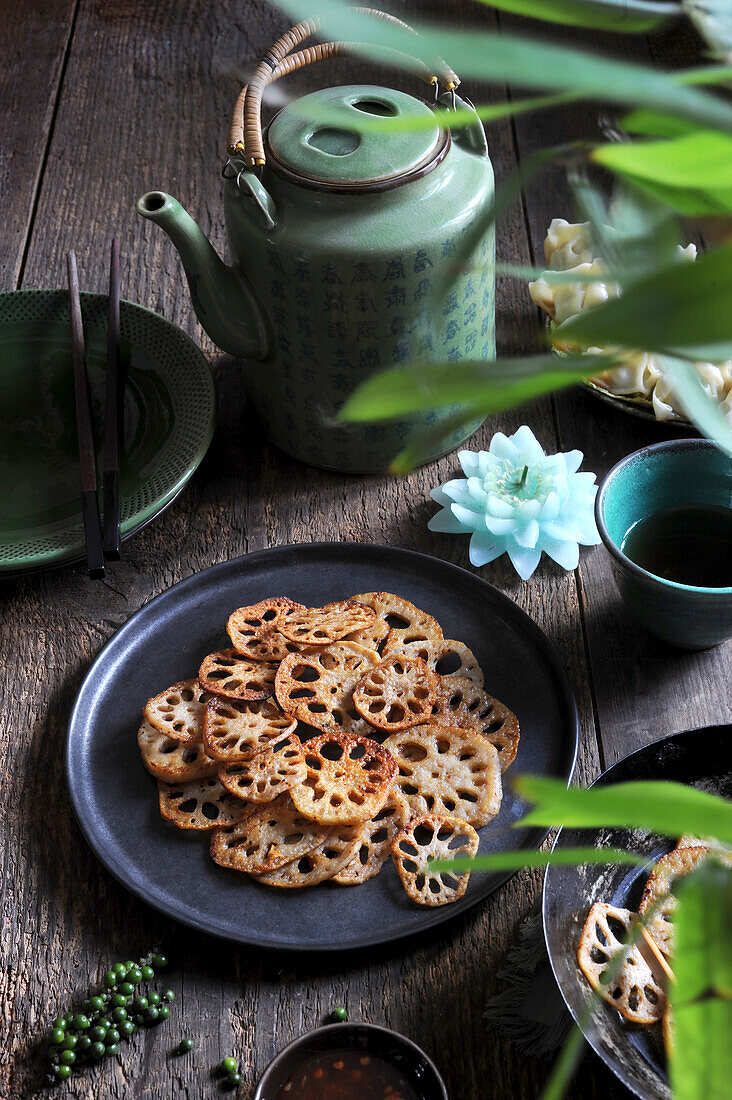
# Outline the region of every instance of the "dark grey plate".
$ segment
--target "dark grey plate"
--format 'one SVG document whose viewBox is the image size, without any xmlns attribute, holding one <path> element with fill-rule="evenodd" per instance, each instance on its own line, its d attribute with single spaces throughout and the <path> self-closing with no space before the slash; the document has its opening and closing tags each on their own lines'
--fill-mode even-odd
<svg viewBox="0 0 732 1100">
<path fill-rule="evenodd" d="M 543 892 L 544 935 L 554 975 L 569 1011 L 582 1027 L 586 1039 L 609 1068 L 634 1093 L 645 1100 L 670 1100 L 659 1027 L 645 1028 L 628 1024 L 609 1005 L 601 1004 L 588 1026 L 580 1022 L 590 1000 L 590 988 L 577 967 L 576 953 L 583 924 L 590 906 L 598 900 L 636 911 L 651 865 L 674 846 L 675 842 L 644 830 L 610 829 L 597 830 L 562 829 L 556 838 L 554 849 L 589 845 L 626 849 L 648 857 L 648 864 L 638 867 L 610 865 L 595 867 L 548 867 Z M 732 796 L 732 725 L 720 725 L 688 731 L 659 740 L 625 757 L 601 775 L 592 786 L 637 780 L 660 779 L 685 783 L 726 798 Z"/>
<path fill-rule="evenodd" d="M 511 876 L 507 874 L 473 875 L 466 896 L 456 904 L 432 910 L 415 907 L 404 894 L 392 865 L 365 886 L 349 888 L 326 884 L 303 891 L 271 890 L 237 873 L 218 868 L 210 859 L 207 840 L 164 823 L 158 812 L 155 784 L 140 762 L 135 736 L 145 701 L 167 685 L 194 674 L 205 654 L 227 643 L 224 626 L 232 609 L 280 593 L 313 605 L 376 589 L 397 592 L 437 617 L 447 636 L 463 640 L 473 649 L 485 671 L 487 688 L 517 713 L 522 728 L 516 769 L 570 780 L 577 750 L 577 721 L 575 705 L 559 659 L 536 624 L 505 595 L 473 574 L 435 558 L 393 548 L 345 543 L 297 545 L 264 551 L 218 565 L 179 583 L 136 613 L 111 639 L 84 679 L 71 717 L 66 758 L 70 794 L 80 825 L 100 861 L 128 888 L 165 913 L 200 930 L 243 943 L 308 951 L 353 948 L 397 939 L 442 923 L 483 899 Z M 509 830 L 525 808 L 507 787 L 499 816 L 481 832 L 481 851 L 538 847 L 547 833 L 544 829 Z"/>
</svg>

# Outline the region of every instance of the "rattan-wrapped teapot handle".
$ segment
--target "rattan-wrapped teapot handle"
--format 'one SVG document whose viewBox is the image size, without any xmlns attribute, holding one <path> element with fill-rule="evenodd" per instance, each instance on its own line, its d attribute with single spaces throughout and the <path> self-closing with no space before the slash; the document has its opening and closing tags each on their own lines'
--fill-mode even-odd
<svg viewBox="0 0 732 1100">
<path fill-rule="evenodd" d="M 258 66 L 248 86 L 243 89 L 236 101 L 230 117 L 228 136 L 228 147 L 230 154 L 241 153 L 248 168 L 265 164 L 261 117 L 262 97 L 267 86 L 274 81 L 314 62 L 357 52 L 355 43 L 339 42 L 323 43 L 292 54 L 292 50 L 319 29 L 318 20 L 307 20 L 296 25 L 273 45 Z M 433 57 L 434 72 L 422 61 L 396 50 L 385 48 L 381 51 L 385 61 L 413 72 L 430 84 L 442 84 L 448 91 L 456 88 L 460 82 L 453 70 L 440 58 Z M 416 32 L 406 24 L 385 12 L 374 9 L 358 8 L 354 10 L 395 24 L 417 36 Z"/>
</svg>

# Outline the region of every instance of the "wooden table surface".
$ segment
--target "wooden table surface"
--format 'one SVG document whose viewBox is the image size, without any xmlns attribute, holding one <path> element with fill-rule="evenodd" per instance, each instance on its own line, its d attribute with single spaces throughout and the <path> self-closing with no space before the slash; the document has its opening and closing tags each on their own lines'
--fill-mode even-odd
<svg viewBox="0 0 732 1100">
<path fill-rule="evenodd" d="M 178 257 L 162 233 L 134 215 L 134 200 L 149 188 L 164 187 L 191 209 L 219 249 L 225 247 L 219 173 L 228 110 L 248 70 L 286 23 L 278 11 L 260 0 L 2 0 L 0 93 L 0 290 L 64 285 L 64 253 L 75 247 L 84 289 L 105 291 L 108 244 L 113 232 L 123 241 L 123 296 L 158 311 L 200 341 L 211 359 L 221 400 L 218 428 L 208 456 L 182 496 L 164 516 L 130 542 L 103 582 L 90 581 L 81 566 L 0 583 L 0 748 L 3 783 L 0 1008 L 0 1097 L 35 1096 L 41 1081 L 36 1040 L 71 999 L 83 998 L 108 964 L 161 942 L 169 953 L 176 1001 L 170 1024 L 136 1037 L 119 1059 L 75 1077 L 68 1094 L 78 1097 L 204 1097 L 216 1093 L 208 1068 L 231 1050 L 241 1058 L 246 1097 L 277 1048 L 315 1025 L 338 1003 L 347 1004 L 350 1017 L 388 1025 L 416 1039 L 439 1064 L 452 1100 L 530 1100 L 539 1095 L 550 1064 L 524 1056 L 481 1020 L 504 955 L 540 891 L 540 874 L 522 872 L 490 899 L 430 937 L 343 957 L 308 960 L 239 949 L 178 926 L 126 892 L 93 858 L 73 818 L 64 782 L 63 751 L 68 714 L 81 679 L 106 640 L 140 607 L 175 582 L 214 563 L 272 546 L 325 539 L 373 541 L 422 551 L 468 567 L 466 540 L 428 533 L 429 489 L 458 470 L 454 455 L 402 479 L 344 477 L 297 465 L 267 443 L 246 406 L 242 366 L 216 352 L 195 322 Z M 532 615 L 557 648 L 573 682 L 581 718 L 580 781 L 586 782 L 630 751 L 667 733 L 730 719 L 731 646 L 694 654 L 669 650 L 637 626 L 618 601 L 603 548 L 584 550 L 574 574 L 546 562 L 523 584 L 501 560 L 480 572 Z M 616 412 L 574 390 L 490 419 L 470 443 L 484 447 L 494 432 L 530 423 L 547 450 L 581 448 L 587 468 L 601 475 L 625 453 L 668 436 L 669 430 Z M 507 211 L 498 229 L 498 258 L 520 264 L 538 257 L 550 217 L 572 215 L 561 173 L 549 172 Z M 489 139 L 497 176 L 502 177 L 532 149 L 596 132 L 599 108 L 588 105 L 491 125 Z M 499 279 L 498 330 L 502 354 L 528 354 L 537 344 L 541 324 L 523 283 Z M 693 62 L 699 45 L 684 25 L 654 40 L 585 36 L 592 48 L 670 67 Z M 476 3 L 393 3 L 396 14 L 446 11 L 459 24 L 515 26 Z M 581 1066 L 570 1095 L 581 1099 L 629 1096 L 590 1052 Z M 395 78 L 343 62 L 291 79 L 296 93 L 324 81 Z M 183 1033 L 195 1037 L 195 1054 L 171 1059 L 169 1050 Z M 486 94 L 504 99 L 506 88 L 493 86 Z"/>
</svg>

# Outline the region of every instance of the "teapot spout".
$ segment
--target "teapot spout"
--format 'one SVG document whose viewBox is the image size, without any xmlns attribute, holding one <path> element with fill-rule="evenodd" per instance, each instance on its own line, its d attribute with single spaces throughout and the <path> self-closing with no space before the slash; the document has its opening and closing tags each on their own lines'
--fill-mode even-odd
<svg viewBox="0 0 732 1100">
<path fill-rule="evenodd" d="M 195 312 L 202 326 L 216 345 L 235 357 L 259 360 L 266 359 L 269 348 L 268 328 L 264 315 L 250 284 L 238 270 L 224 264 L 207 238 L 193 219 L 177 200 L 162 191 L 152 191 L 142 196 L 135 205 L 139 214 L 159 225 L 168 235 L 178 251 L 185 270 Z"/>
</svg>

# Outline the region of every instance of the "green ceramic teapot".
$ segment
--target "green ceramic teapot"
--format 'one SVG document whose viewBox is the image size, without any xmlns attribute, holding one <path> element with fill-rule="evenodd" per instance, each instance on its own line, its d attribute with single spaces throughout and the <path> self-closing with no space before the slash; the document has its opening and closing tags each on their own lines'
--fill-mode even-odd
<svg viewBox="0 0 732 1100">
<path fill-rule="evenodd" d="M 480 119 L 450 131 L 451 108 L 473 108 L 454 93 L 458 78 L 437 58 L 433 69 L 400 53 L 399 61 L 433 86 L 432 103 L 379 86 L 341 86 L 308 94 L 283 108 L 262 133 L 260 100 L 267 84 L 306 63 L 349 51 L 345 43 L 326 43 L 294 54 L 290 51 L 318 28 L 313 20 L 296 26 L 271 49 L 237 102 L 230 127 L 229 158 L 224 166 L 225 218 L 233 264 L 226 267 L 188 213 L 170 195 L 154 190 L 138 200 L 137 210 L 168 232 L 183 261 L 197 317 L 213 341 L 225 351 L 247 361 L 248 392 L 271 440 L 290 455 L 316 466 L 352 473 L 382 472 L 416 432 L 435 425 L 450 412 L 364 425 L 344 425 L 335 419 L 342 404 L 366 377 L 386 368 L 429 358 L 440 361 L 494 357 L 494 235 L 491 227 L 477 243 L 469 263 L 456 267 L 458 244 L 493 199 L 495 181 Z M 455 264 L 450 294 L 436 317 L 432 295 L 437 278 Z M 408 124 L 403 131 L 356 128 L 353 121 L 399 117 Z M 478 421 L 437 445 L 432 458 L 450 451 L 478 427 Z"/>
</svg>

